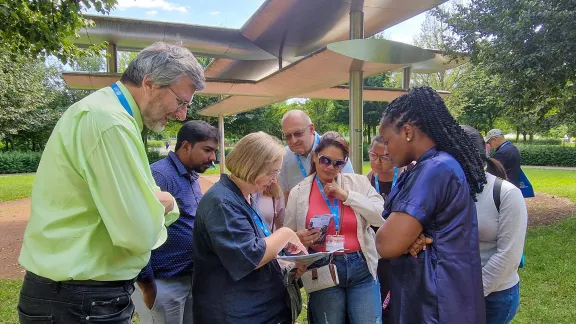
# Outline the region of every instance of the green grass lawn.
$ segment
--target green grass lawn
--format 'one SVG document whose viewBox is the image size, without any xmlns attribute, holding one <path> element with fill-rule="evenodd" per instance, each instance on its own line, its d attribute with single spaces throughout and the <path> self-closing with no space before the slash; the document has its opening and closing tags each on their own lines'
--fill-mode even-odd
<svg viewBox="0 0 576 324">
<path fill-rule="evenodd" d="M 32 184 L 34 179 L 34 174 L 19 174 L 15 175 L 0 175 L 0 202 L 8 201 L 23 198 L 30 197 L 32 188 Z"/>
<path fill-rule="evenodd" d="M 576 309 L 572 303 L 576 298 L 576 268 L 574 264 L 574 257 L 576 250 L 576 218 L 570 218 L 553 225 L 534 228 L 530 228 L 527 235 L 525 251 L 526 257 L 526 267 L 520 270 L 521 280 L 521 304 L 519 312 L 513 323 L 528 324 L 567 323 L 576 323 Z M 552 170 L 548 169 L 526 168 L 525 171 L 536 191 L 569 198 L 576 203 L 576 171 Z M 21 284 L 21 280 L 0 280 L 0 323 L 18 323 L 17 315 L 15 310 L 18 297 L 18 291 Z M 9 176 L 0 176 L 0 202 L 29 196 L 34 175 L 11 175 Z M 208 170 L 205 174 L 219 174 L 219 167 Z M 298 323 L 306 323 L 305 307 Z M 368 173 L 369 165 L 366 161 L 363 165 L 363 173 Z"/>
</svg>

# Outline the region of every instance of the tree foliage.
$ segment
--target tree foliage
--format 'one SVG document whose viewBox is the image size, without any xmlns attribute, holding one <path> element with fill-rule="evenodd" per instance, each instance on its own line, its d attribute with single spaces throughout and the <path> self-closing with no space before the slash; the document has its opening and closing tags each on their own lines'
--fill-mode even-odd
<svg viewBox="0 0 576 324">
<path fill-rule="evenodd" d="M 464 51 L 469 54 L 472 63 L 481 63 L 490 74 L 500 76 L 509 86 L 505 95 L 506 103 L 520 108 L 529 107 L 535 102 L 541 103 L 541 116 L 558 106 L 556 101 L 547 99 L 560 96 L 564 91 L 574 91 L 569 86 L 576 80 L 576 0 L 473 0 L 465 4 L 456 4 L 452 10 L 439 10 L 438 15 L 444 19 L 454 35 L 445 38 L 447 48 L 451 53 Z M 576 109 L 573 105 L 565 108 Z"/>
<path fill-rule="evenodd" d="M 117 2 L 116 0 L 87 0 L 71 1 L 49 0 L 38 1 L 12 0 L 3 0 L 0 4 L 0 48 L 3 52 L 8 53 L 13 60 L 21 56 L 33 57 L 53 55 L 65 63 L 70 58 L 84 56 L 88 54 L 96 54 L 104 48 L 105 44 L 94 45 L 84 49 L 80 49 L 74 45 L 71 38 L 75 37 L 81 28 L 93 25 L 89 20 L 83 18 L 82 12 L 91 8 L 102 14 L 107 14 Z"/>
</svg>

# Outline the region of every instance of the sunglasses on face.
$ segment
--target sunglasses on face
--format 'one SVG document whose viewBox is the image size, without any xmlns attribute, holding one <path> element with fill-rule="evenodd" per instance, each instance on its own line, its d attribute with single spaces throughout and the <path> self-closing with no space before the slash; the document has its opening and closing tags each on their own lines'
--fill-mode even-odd
<svg viewBox="0 0 576 324">
<path fill-rule="evenodd" d="M 324 166 L 327 167 L 331 165 L 336 169 L 341 169 L 346 165 L 347 161 L 346 159 L 344 160 L 334 160 L 326 156 L 321 155 L 320 157 L 319 155 L 319 163 Z"/>
</svg>

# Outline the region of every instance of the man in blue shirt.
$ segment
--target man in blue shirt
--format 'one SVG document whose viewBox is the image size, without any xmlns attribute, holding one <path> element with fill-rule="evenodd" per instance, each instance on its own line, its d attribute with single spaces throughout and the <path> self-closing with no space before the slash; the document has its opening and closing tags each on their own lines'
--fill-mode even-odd
<svg viewBox="0 0 576 324">
<path fill-rule="evenodd" d="M 287 144 L 285 148 L 286 152 L 280 172 L 279 177 L 279 184 L 285 195 L 287 200 L 289 191 L 305 178 L 308 174 L 310 170 L 310 164 L 313 155 L 313 151 L 320 139 L 320 135 L 315 132 L 314 124 L 306 113 L 300 110 L 289 110 L 283 117 L 281 122 L 283 137 Z M 343 173 L 354 173 L 350 159 L 342 170 Z"/>
<path fill-rule="evenodd" d="M 197 207 L 202 195 L 198 181 L 199 175 L 208 169 L 216 158 L 215 154 L 218 147 L 218 130 L 203 121 L 190 121 L 185 123 L 179 131 L 175 148 L 175 153 L 170 151 L 167 157 L 151 165 L 152 174 L 158 186 L 164 191 L 171 193 L 175 198 L 180 210 L 180 218 L 167 228 L 168 237 L 166 242 L 152 253 L 149 264 L 142 271 L 137 279 L 138 288 L 133 297 L 136 309 L 143 324 L 148 323 L 167 323 L 171 324 L 192 323 L 192 274 L 193 270 L 192 253 L 192 234 Z"/>
<path fill-rule="evenodd" d="M 520 184 L 521 162 L 521 156 L 517 147 L 505 139 L 504 134 L 500 129 L 491 129 L 485 137 L 485 142 L 491 146 L 495 151 L 494 158 L 500 162 L 505 168 L 508 181 L 512 183 L 518 188 Z"/>
</svg>

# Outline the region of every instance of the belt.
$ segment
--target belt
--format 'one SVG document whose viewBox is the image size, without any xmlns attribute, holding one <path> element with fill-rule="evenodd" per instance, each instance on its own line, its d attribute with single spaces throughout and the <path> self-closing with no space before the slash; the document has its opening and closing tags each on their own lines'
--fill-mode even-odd
<svg viewBox="0 0 576 324">
<path fill-rule="evenodd" d="M 133 285 L 135 281 L 135 279 L 128 280 L 108 281 L 84 280 L 75 280 L 57 281 L 37 275 L 29 271 L 25 274 L 31 278 L 31 279 L 51 284 L 60 284 L 80 286 L 106 287 L 121 287 Z"/>
</svg>

